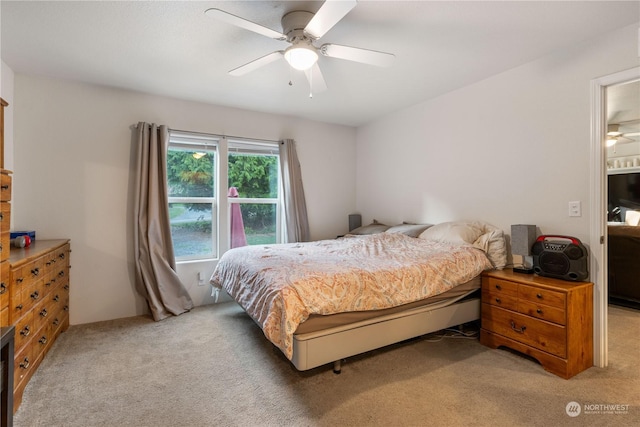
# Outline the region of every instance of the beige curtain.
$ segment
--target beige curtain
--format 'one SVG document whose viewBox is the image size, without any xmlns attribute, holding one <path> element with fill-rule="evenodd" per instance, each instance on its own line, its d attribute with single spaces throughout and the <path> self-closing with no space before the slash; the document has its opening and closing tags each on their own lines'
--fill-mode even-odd
<svg viewBox="0 0 640 427">
<path fill-rule="evenodd" d="M 137 286 L 146 298 L 154 320 L 161 320 L 171 315 L 179 315 L 193 308 L 193 303 L 188 293 L 175 272 L 175 260 L 169 222 L 166 166 L 168 143 L 168 127 L 140 122 L 137 126 L 137 161 L 134 215 L 134 249 Z"/>
<path fill-rule="evenodd" d="M 310 236 L 306 204 L 302 180 L 300 164 L 298 158 L 295 146 L 295 140 L 287 139 L 280 142 L 280 161 L 281 173 L 283 184 L 283 198 L 285 211 L 286 231 L 286 241 L 291 243 L 296 242 L 305 242 L 310 240 Z"/>
</svg>

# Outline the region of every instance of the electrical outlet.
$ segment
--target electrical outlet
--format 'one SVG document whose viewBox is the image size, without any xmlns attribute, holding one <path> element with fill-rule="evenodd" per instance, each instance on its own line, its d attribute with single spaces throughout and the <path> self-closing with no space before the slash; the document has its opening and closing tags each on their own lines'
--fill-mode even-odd
<svg viewBox="0 0 640 427">
<path fill-rule="evenodd" d="M 581 202 L 579 201 L 570 201 L 569 204 L 569 216 L 572 217 L 581 217 Z"/>
<path fill-rule="evenodd" d="M 203 277 L 202 272 L 198 272 L 197 274 L 198 282 L 198 286 L 205 286 L 206 284 L 206 283 Z"/>
</svg>

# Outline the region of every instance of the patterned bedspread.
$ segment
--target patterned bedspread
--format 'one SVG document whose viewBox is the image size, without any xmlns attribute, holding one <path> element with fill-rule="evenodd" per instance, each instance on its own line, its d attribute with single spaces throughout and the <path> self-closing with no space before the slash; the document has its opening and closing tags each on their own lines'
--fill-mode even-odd
<svg viewBox="0 0 640 427">
<path fill-rule="evenodd" d="M 409 237 L 403 234 L 382 233 L 366 236 L 347 236 L 340 239 L 301 243 L 243 247 L 230 250 L 222 256 L 211 278 L 211 284 L 228 292 L 262 328 L 266 337 L 291 360 L 293 349 L 293 334 L 299 325 L 312 314 L 334 314 L 339 312 L 372 310 L 393 307 L 437 295 L 471 279 L 492 266 L 484 252 L 469 245 L 459 246 Z"/>
</svg>

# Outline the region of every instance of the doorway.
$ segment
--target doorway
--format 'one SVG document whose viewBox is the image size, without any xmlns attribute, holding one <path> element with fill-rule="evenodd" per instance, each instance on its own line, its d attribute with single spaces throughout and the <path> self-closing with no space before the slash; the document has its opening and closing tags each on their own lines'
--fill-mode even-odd
<svg viewBox="0 0 640 427">
<path fill-rule="evenodd" d="M 591 204 L 590 242 L 591 254 L 590 264 L 591 280 L 595 283 L 594 294 L 594 365 L 600 367 L 606 367 L 608 363 L 608 321 L 607 252 L 608 245 L 607 238 L 607 166 L 606 137 L 608 120 L 607 113 L 607 88 L 640 80 L 640 66 L 635 68 L 599 78 L 592 81 L 591 88 L 592 103 L 591 158 L 590 191 L 594 198 Z"/>
</svg>

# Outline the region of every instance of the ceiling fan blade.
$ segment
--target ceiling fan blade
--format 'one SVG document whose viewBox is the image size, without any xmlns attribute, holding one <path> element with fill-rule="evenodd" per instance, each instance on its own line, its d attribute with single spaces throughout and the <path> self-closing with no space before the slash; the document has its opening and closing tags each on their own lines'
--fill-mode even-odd
<svg viewBox="0 0 640 427">
<path fill-rule="evenodd" d="M 333 44 L 325 44 L 321 46 L 320 51 L 324 56 L 354 61 L 366 64 L 384 67 L 388 67 L 392 65 L 395 59 L 395 55 L 388 53 L 359 48 Z"/>
<path fill-rule="evenodd" d="M 271 29 L 247 20 L 216 8 L 206 9 L 205 14 L 213 18 L 254 32 L 278 40 L 286 40 L 286 36 L 283 34 Z"/>
<path fill-rule="evenodd" d="M 304 32 L 309 36 L 316 40 L 320 38 L 325 34 L 349 12 L 357 5 L 357 0 L 350 0 L 346 1 L 342 0 L 327 0 L 305 27 Z"/>
<path fill-rule="evenodd" d="M 316 93 L 320 93 L 327 90 L 327 86 L 323 76 L 317 62 L 309 69 L 305 70 L 305 74 L 310 85 L 310 92 L 311 96 Z"/>
<path fill-rule="evenodd" d="M 229 74 L 235 76 L 240 76 L 246 74 L 283 57 L 284 51 L 276 51 L 269 54 L 248 63 L 229 71 Z"/>
</svg>

